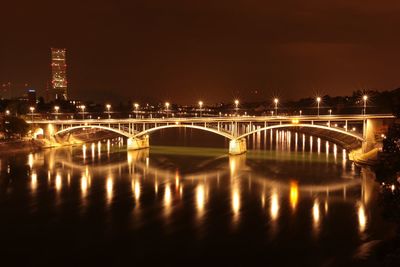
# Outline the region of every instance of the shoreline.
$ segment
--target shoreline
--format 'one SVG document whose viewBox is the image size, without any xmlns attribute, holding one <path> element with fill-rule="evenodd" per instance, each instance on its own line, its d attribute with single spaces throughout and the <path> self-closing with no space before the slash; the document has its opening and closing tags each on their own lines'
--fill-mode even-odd
<svg viewBox="0 0 400 267">
<path fill-rule="evenodd" d="M 0 155 L 11 153 L 30 152 L 34 152 L 39 151 L 45 148 L 45 144 L 43 141 L 39 140 L 14 140 L 16 141 L 12 141 L 4 142 L 0 143 Z"/>
</svg>

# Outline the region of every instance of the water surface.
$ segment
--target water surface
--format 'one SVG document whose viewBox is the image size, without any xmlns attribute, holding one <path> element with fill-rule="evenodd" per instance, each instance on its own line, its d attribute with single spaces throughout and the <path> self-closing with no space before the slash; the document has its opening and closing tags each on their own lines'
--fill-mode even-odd
<svg viewBox="0 0 400 267">
<path fill-rule="evenodd" d="M 1 158 L 0 197 L 0 234 L 2 242 L 1 254 L 4 261 L 11 260 L 14 265 L 100 265 L 128 264 L 133 265 L 220 265 L 244 266 L 255 265 L 278 266 L 343 266 L 364 263 L 377 240 L 387 239 L 392 233 L 392 226 L 382 219 L 377 201 L 379 189 L 370 170 L 358 168 L 346 159 L 346 151 L 324 140 L 287 132 L 269 132 L 249 140 L 250 152 L 239 156 L 227 156 L 226 141 L 205 135 L 205 140 L 215 148 L 210 148 L 205 141 L 198 141 L 202 135 L 195 132 L 166 132 L 153 136 L 151 149 L 127 152 L 121 139 L 48 150 L 36 153 L 5 156 Z M 166 139 L 178 146 L 166 146 Z"/>
</svg>

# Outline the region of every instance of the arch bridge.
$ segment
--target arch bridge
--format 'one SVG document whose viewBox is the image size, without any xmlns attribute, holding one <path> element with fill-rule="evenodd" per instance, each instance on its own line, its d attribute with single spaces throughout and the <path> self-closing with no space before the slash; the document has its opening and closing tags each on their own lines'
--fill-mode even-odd
<svg viewBox="0 0 400 267">
<path fill-rule="evenodd" d="M 264 131 L 276 129 L 288 130 L 308 134 L 331 141 L 349 150 L 357 149 L 362 147 L 365 153 L 381 142 L 380 137 L 384 132 L 388 125 L 394 121 L 394 116 L 389 114 L 381 114 L 379 115 L 349 115 L 297 116 L 260 116 L 212 117 L 178 118 L 120 119 L 55 120 L 49 120 L 27 121 L 44 129 L 46 137 L 56 142 L 62 143 L 66 141 L 62 137 L 69 136 L 75 132 L 86 131 L 91 129 L 111 132 L 126 137 L 128 149 L 133 150 L 149 147 L 149 137 L 152 133 L 163 129 L 176 128 L 187 128 L 200 130 L 219 135 L 229 140 L 229 154 L 240 154 L 246 152 L 246 138 L 250 136 Z"/>
</svg>

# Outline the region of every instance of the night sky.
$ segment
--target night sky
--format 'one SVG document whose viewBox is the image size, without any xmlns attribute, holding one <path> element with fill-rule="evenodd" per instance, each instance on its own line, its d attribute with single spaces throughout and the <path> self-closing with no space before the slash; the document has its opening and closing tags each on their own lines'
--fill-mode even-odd
<svg viewBox="0 0 400 267">
<path fill-rule="evenodd" d="M 50 47 L 63 47 L 67 49 L 68 76 L 70 97 L 98 101 L 125 101 L 129 99 L 136 101 L 170 101 L 180 103 L 195 103 L 201 98 L 207 103 L 232 100 L 237 97 L 244 101 L 269 100 L 276 94 L 285 100 L 314 95 L 318 93 L 335 95 L 350 94 L 353 90 L 364 89 L 390 90 L 400 86 L 400 4 L 399 0 L 381 1 L 372 0 L 310 1 L 258 1 L 252 0 L 234 1 L 230 0 L 174 1 L 159 0 L 133 1 L 102 0 L 90 1 L 16 1 L 2 1 L 0 20 L 0 82 L 27 83 L 42 92 L 50 78 Z"/>
</svg>

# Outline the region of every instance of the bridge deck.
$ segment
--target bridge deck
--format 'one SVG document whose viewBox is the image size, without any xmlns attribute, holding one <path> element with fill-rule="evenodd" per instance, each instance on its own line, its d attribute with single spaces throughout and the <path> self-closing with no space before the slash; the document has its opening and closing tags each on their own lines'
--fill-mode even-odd
<svg viewBox="0 0 400 267">
<path fill-rule="evenodd" d="M 138 119 L 134 118 L 102 119 L 86 119 L 50 120 L 27 120 L 28 123 L 43 124 L 53 123 L 56 124 L 83 124 L 100 123 L 104 124 L 108 123 L 112 124 L 121 123 L 173 123 L 180 122 L 190 123 L 229 122 L 291 122 L 294 120 L 305 122 L 309 122 L 314 121 L 314 122 L 341 121 L 362 121 L 368 119 L 393 119 L 396 117 L 391 114 L 369 114 L 365 115 L 324 115 L 316 116 L 312 115 L 290 116 L 234 116 L 212 117 L 196 117 L 180 118 L 176 117 L 166 118 L 146 118 Z"/>
</svg>

